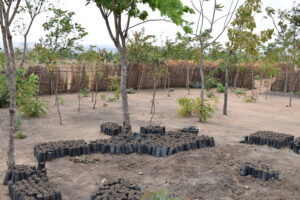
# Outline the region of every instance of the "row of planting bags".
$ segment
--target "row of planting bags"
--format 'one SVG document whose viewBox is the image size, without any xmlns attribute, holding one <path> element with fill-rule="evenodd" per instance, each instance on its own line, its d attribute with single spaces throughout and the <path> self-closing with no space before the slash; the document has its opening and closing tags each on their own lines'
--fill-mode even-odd
<svg viewBox="0 0 300 200">
<path fill-rule="evenodd" d="M 157 157 L 165 157 L 179 152 L 215 146 L 214 138 L 206 136 L 197 136 L 193 134 L 180 132 L 170 132 L 162 134 L 121 134 L 108 139 L 97 140 L 87 143 L 82 140 L 50 142 L 39 144 L 34 147 L 34 154 L 38 162 L 43 162 L 66 156 L 77 156 L 95 153 L 125 154 L 134 153 L 151 155 Z"/>
<path fill-rule="evenodd" d="M 300 154 L 300 138 L 294 138 L 294 136 L 282 133 L 277 133 L 270 131 L 259 131 L 257 132 L 245 137 L 245 141 L 241 141 L 244 143 L 249 144 L 262 145 L 266 145 L 270 147 L 279 149 L 282 148 L 288 147 L 295 153 Z"/>
</svg>

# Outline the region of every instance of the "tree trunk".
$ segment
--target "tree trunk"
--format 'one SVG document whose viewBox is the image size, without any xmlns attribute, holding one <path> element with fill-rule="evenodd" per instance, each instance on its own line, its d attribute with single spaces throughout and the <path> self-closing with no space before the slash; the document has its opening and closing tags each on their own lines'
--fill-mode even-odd
<svg viewBox="0 0 300 200">
<path fill-rule="evenodd" d="M 241 65 L 241 60 L 239 57 L 239 62 L 238 67 L 234 80 L 234 89 L 238 88 L 237 87 L 237 82 L 239 77 Z"/>
<path fill-rule="evenodd" d="M 62 118 L 59 105 L 58 93 L 59 81 L 59 74 L 57 70 L 56 71 L 56 79 L 55 94 L 55 98 L 56 104 L 55 102 L 57 110 L 59 116 L 60 124 L 61 125 L 63 125 Z"/>
<path fill-rule="evenodd" d="M 142 82 L 143 81 L 144 73 L 145 69 L 144 71 L 144 67 L 143 67 L 140 80 L 139 79 L 138 91 L 140 91 Z"/>
<path fill-rule="evenodd" d="M 78 112 L 80 112 L 81 106 L 81 99 L 80 94 L 81 86 L 82 78 L 81 71 L 81 67 L 79 67 L 79 71 L 80 70 L 78 74 L 78 78 L 79 78 L 77 91 L 78 101 Z M 82 73 L 83 75 L 83 72 Z"/>
<path fill-rule="evenodd" d="M 290 89 L 290 94 L 289 103 L 289 107 L 292 107 L 292 101 L 296 87 L 299 79 L 300 74 L 299 73 L 295 73 L 295 77 L 296 76 L 294 80 L 295 80 L 293 85 Z"/>
<path fill-rule="evenodd" d="M 200 96 L 201 102 L 200 106 L 203 107 L 204 103 L 204 99 L 205 87 L 205 83 L 203 67 L 204 67 L 203 65 L 203 61 L 204 51 L 203 44 L 201 44 L 200 53 L 200 69 L 201 85 L 201 94 Z"/>
<path fill-rule="evenodd" d="M 285 78 L 284 89 L 284 93 L 287 93 L 288 85 L 288 78 L 289 74 L 288 65 L 287 63 L 285 66 Z"/>
<path fill-rule="evenodd" d="M 260 79 L 259 93 L 260 96 L 261 92 L 261 91 L 263 83 L 263 72 L 261 72 Z"/>
<path fill-rule="evenodd" d="M 93 109 L 97 108 L 96 107 L 97 102 L 98 90 L 98 75 L 96 70 L 95 74 L 96 73 L 95 77 L 96 81 L 95 85 L 96 83 L 95 88 L 96 86 L 95 90 L 96 88 L 95 95 L 95 99 Z"/>
<path fill-rule="evenodd" d="M 188 95 L 190 95 L 190 67 L 188 66 L 186 66 L 187 70 L 187 74 L 186 87 L 188 91 Z"/>
<path fill-rule="evenodd" d="M 127 85 L 127 64 L 126 55 L 126 51 L 125 47 L 118 47 L 119 54 L 120 58 L 121 70 L 121 94 L 122 98 L 123 114 L 123 128 L 124 126 L 123 132 L 127 133 L 131 133 L 132 132 L 131 127 L 129 112 L 128 104 Z"/>
<path fill-rule="evenodd" d="M 157 86 L 157 80 L 153 80 L 153 91 L 151 105 L 151 109 L 150 114 L 152 114 L 151 118 L 150 119 L 150 123 L 148 124 L 152 125 L 152 121 L 156 110 L 155 105 L 156 90 Z"/>
<path fill-rule="evenodd" d="M 228 85 L 229 79 L 229 67 L 230 63 L 231 51 L 229 51 L 226 65 L 225 74 L 225 83 L 224 98 L 223 113 L 225 115 L 229 114 L 228 113 L 227 111 L 228 105 L 228 89 L 229 83 Z"/>
</svg>

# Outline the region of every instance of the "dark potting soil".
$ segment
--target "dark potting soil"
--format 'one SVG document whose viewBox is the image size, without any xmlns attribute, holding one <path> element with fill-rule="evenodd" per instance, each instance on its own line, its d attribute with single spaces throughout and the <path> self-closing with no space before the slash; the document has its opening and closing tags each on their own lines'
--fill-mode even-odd
<svg viewBox="0 0 300 200">
<path fill-rule="evenodd" d="M 296 138 L 294 141 L 290 141 L 289 146 L 290 149 L 293 150 L 294 153 L 299 154 L 300 154 L 300 138 Z"/>
<path fill-rule="evenodd" d="M 104 200 L 113 199 L 132 200 L 139 200 L 141 199 L 143 194 L 141 191 L 141 189 L 138 185 L 130 183 L 129 181 L 122 179 L 114 179 L 116 180 L 104 181 L 101 185 L 91 196 L 91 200 Z"/>
<path fill-rule="evenodd" d="M 294 136 L 282 133 L 278 133 L 270 131 L 259 131 L 257 132 L 245 137 L 245 141 L 243 141 L 243 143 L 250 144 L 263 145 L 267 145 L 267 146 L 279 149 L 282 148 L 289 146 L 290 142 L 294 140 Z"/>
<path fill-rule="evenodd" d="M 5 177 L 4 184 L 8 186 L 9 191 L 9 195 L 12 200 L 62 200 L 61 192 L 54 189 L 50 184 L 48 180 L 45 166 L 42 162 L 37 168 L 33 166 L 17 165 L 10 171 L 7 172 Z"/>
<path fill-rule="evenodd" d="M 240 175 L 243 176 L 247 176 L 249 175 L 255 178 L 258 178 L 263 180 L 264 181 L 275 180 L 279 180 L 279 172 L 271 169 L 271 167 L 265 164 L 252 164 L 248 162 L 245 162 L 242 166 L 240 170 Z"/>
<path fill-rule="evenodd" d="M 102 132 L 107 135 L 111 136 L 115 136 L 121 133 L 122 133 L 122 126 L 116 123 L 112 122 L 106 122 L 108 123 L 104 123 L 100 125 L 100 128 L 101 132 Z"/>
<path fill-rule="evenodd" d="M 143 134 L 163 134 L 167 131 L 166 130 L 165 126 L 148 126 L 144 127 L 140 127 L 140 133 Z"/>
</svg>

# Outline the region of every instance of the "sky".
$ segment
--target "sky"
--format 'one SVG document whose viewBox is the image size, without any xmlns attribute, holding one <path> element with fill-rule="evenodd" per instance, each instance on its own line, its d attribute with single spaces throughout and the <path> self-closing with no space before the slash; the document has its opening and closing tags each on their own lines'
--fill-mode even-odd
<svg viewBox="0 0 300 200">
<path fill-rule="evenodd" d="M 99 9 L 95 5 L 91 4 L 86 6 L 86 0 L 61 0 L 60 8 L 63 9 L 73 11 L 75 12 L 74 21 L 80 23 L 84 27 L 89 34 L 80 42 L 86 45 L 99 45 L 112 47 L 113 43 L 110 38 L 105 25 L 104 21 L 101 16 Z M 145 33 L 157 36 L 157 43 L 161 43 L 167 39 L 174 39 L 178 31 L 182 31 L 181 28 L 171 23 L 165 22 L 150 22 L 133 29 L 129 32 L 138 31 L 145 27 Z M 36 43 L 44 34 L 42 25 L 46 18 L 46 14 L 42 14 L 34 23 L 28 38 L 29 43 Z M 281 9 L 291 9 L 293 5 L 293 0 L 262 0 L 263 3 L 262 8 L 270 6 L 276 10 Z M 269 19 L 264 19 L 265 13 L 256 15 L 257 25 L 257 31 L 273 27 L 272 21 Z M 218 17 L 224 15 L 227 11 L 230 5 L 231 0 L 218 0 L 216 1 L 224 5 L 224 11 L 218 13 Z M 212 9 L 211 1 L 208 1 L 204 7 L 204 14 L 211 17 Z M 213 34 L 216 35 L 221 31 L 223 24 L 221 19 L 219 23 L 215 25 Z M 197 14 L 193 15 L 187 15 L 183 18 L 190 22 L 196 22 L 197 18 Z M 161 19 L 159 12 L 150 12 L 149 19 Z M 225 32 L 219 39 L 219 42 L 224 43 L 228 40 Z M 22 37 L 14 37 L 14 42 L 18 43 L 22 42 Z M 190 0 L 181 0 L 185 5 L 192 6 Z M 133 25 L 139 22 L 138 20 L 133 20 L 131 25 Z M 197 6 L 198 4 L 198 0 L 193 0 Z M 244 0 L 240 0 L 240 6 Z M 147 9 L 146 7 L 142 9 Z"/>
</svg>

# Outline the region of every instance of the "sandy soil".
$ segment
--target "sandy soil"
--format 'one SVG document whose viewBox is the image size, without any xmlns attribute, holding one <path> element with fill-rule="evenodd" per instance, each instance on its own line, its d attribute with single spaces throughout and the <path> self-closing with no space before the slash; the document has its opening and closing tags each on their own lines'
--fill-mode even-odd
<svg viewBox="0 0 300 200">
<path fill-rule="evenodd" d="M 168 98 L 165 91 L 159 91 L 157 99 L 157 113 L 154 120 L 156 124 L 165 125 L 168 130 L 176 129 L 184 125 L 195 125 L 201 128 L 201 134 L 212 136 L 216 139 L 216 147 L 181 153 L 165 158 L 156 158 L 149 156 L 128 155 L 130 156 L 92 155 L 100 161 L 95 164 L 75 164 L 67 158 L 60 159 L 47 163 L 50 181 L 61 189 L 65 200 L 88 200 L 98 181 L 106 177 L 123 177 L 139 184 L 144 191 L 152 191 L 166 190 L 175 195 L 184 199 L 300 199 L 300 156 L 287 149 L 278 150 L 262 146 L 245 145 L 238 143 L 244 136 L 259 130 L 269 130 L 287 133 L 300 137 L 300 99 L 295 99 L 293 108 L 286 107 L 289 98 L 282 96 L 271 96 L 266 101 L 262 95 L 256 103 L 243 103 L 241 99 L 231 94 L 229 105 L 229 116 L 222 116 L 222 107 L 223 103 L 221 94 L 219 94 L 220 101 L 218 105 L 220 109 L 213 119 L 206 123 L 199 123 L 196 118 L 181 118 L 176 115 L 177 104 L 176 98 L 186 96 L 187 92 L 182 89 L 176 89 Z M 55 107 L 53 105 L 54 98 L 50 96 L 44 98 L 51 103 L 49 114 L 40 118 L 31 119 L 23 121 L 22 130 L 29 138 L 16 141 L 16 158 L 17 164 L 36 164 L 33 155 L 33 146 L 41 142 L 74 139 L 83 139 L 87 141 L 107 137 L 99 132 L 99 124 L 109 121 L 121 122 L 122 118 L 121 107 L 121 102 L 105 103 L 108 105 L 103 108 L 103 101 L 99 102 L 96 110 L 92 109 L 91 98 L 83 98 L 81 112 L 77 113 L 77 100 L 76 95 L 61 95 L 65 102 L 61 107 L 64 125 L 60 127 Z M 244 161 L 259 161 L 268 163 L 281 172 L 281 181 L 273 181 L 265 183 L 258 179 L 239 176 L 239 168 Z M 151 91 L 145 91 L 129 96 L 131 119 L 134 131 L 138 131 L 140 125 L 146 125 L 150 118 L 149 112 L 150 108 Z M 0 110 L 0 178 L 4 175 L 6 167 L 6 157 L 8 134 L 6 129 L 8 120 L 7 110 Z M 0 200 L 8 200 L 6 187 L 0 185 Z M 199 96 L 199 90 L 192 90 L 190 97 L 195 97 Z M 138 174 L 143 171 L 143 175 Z"/>
</svg>

